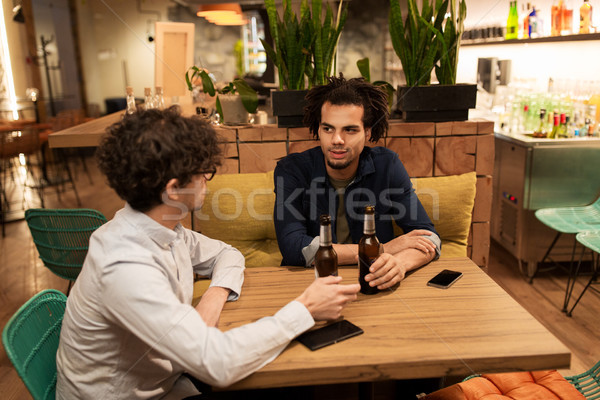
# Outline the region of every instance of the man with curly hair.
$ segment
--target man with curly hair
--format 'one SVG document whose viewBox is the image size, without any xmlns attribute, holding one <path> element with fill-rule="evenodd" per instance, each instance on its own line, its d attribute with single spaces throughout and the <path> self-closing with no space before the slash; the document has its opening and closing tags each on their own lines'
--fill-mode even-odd
<svg viewBox="0 0 600 400">
<path fill-rule="evenodd" d="M 441 243 L 432 223 L 416 196 L 408 175 L 397 154 L 386 148 L 365 146 L 367 141 L 376 142 L 387 132 L 389 115 L 386 92 L 360 78 L 346 80 L 340 73 L 340 77 L 330 77 L 328 84 L 312 88 L 307 94 L 304 121 L 313 135 L 320 140 L 320 146 L 303 152 L 289 155 L 278 162 L 274 173 L 276 199 L 274 218 L 278 244 L 283 257 L 282 265 L 312 265 L 318 247 L 319 215 L 329 213 L 332 217 L 332 237 L 340 265 L 357 263 L 358 243 L 363 234 L 364 205 L 375 205 L 376 234 L 383 246 L 384 252 L 371 266 L 366 279 L 370 286 L 383 290 L 391 287 L 401 281 L 407 272 L 423 265 L 439 256 Z M 398 224 L 404 231 L 403 235 L 394 238 L 393 223 Z"/>
<path fill-rule="evenodd" d="M 182 117 L 177 106 L 163 111 L 149 110 L 129 115 L 109 128 L 97 152 L 100 169 L 105 174 L 109 184 L 126 203 L 113 219 L 93 233 L 83 268 L 69 296 L 63 322 L 57 358 L 57 399 L 179 399 L 199 393 L 187 374 L 211 385 L 226 386 L 248 375 L 274 359 L 291 340 L 314 325 L 315 321 L 337 319 L 346 304 L 356 298 L 359 284 L 340 285 L 341 278 L 331 277 L 316 280 L 299 296 L 274 315 L 224 333 L 216 328 L 225 302 L 236 300 L 240 294 L 243 281 L 244 259 L 239 251 L 226 244 L 182 227 L 180 221 L 190 212 L 202 207 L 207 181 L 213 178 L 221 156 L 218 139 L 212 127 L 199 119 Z M 196 307 L 192 306 L 194 272 L 211 277 L 211 284 Z"/>
</svg>

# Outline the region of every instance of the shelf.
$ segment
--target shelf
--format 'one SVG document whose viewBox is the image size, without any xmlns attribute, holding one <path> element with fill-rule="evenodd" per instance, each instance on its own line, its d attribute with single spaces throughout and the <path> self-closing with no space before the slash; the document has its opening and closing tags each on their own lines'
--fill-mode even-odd
<svg viewBox="0 0 600 400">
<path fill-rule="evenodd" d="M 554 36 L 534 38 L 524 39 L 513 39 L 509 40 L 499 39 L 495 39 L 484 41 L 473 41 L 461 40 L 461 46 L 503 45 L 510 44 L 533 43 L 556 42 L 588 41 L 589 40 L 600 40 L 600 33 L 590 33 L 588 34 L 576 34 L 560 36 Z"/>
</svg>

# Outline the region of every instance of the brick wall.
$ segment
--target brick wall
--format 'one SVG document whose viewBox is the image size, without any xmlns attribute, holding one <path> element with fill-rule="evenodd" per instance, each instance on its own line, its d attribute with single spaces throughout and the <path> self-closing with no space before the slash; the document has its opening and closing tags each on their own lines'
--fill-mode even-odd
<svg viewBox="0 0 600 400">
<path fill-rule="evenodd" d="M 452 175 L 475 171 L 477 175 L 477 188 L 471 228 L 468 244 L 468 255 L 478 266 L 487 267 L 488 263 L 490 243 L 490 227 L 492 192 L 492 177 L 494 162 L 494 145 L 493 122 L 484 120 L 469 120 L 471 121 L 432 123 L 406 123 L 398 121 L 391 121 L 387 136 L 371 146 L 384 146 L 396 152 L 406 168 L 411 177 L 424 177 Z M 300 152 L 318 145 L 318 141 L 313 140 L 306 128 L 279 128 L 274 125 L 256 125 L 249 127 L 219 127 L 218 132 L 224 140 L 225 159 L 219 173 L 239 173 L 266 172 L 274 169 L 278 160 L 290 153 Z"/>
</svg>

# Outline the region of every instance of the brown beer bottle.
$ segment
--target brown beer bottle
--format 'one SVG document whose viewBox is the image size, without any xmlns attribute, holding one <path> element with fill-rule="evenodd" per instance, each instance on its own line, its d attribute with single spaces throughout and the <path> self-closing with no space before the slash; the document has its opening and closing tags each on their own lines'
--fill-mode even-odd
<svg viewBox="0 0 600 400">
<path fill-rule="evenodd" d="M 326 214 L 320 216 L 320 236 L 319 241 L 320 243 L 319 248 L 315 256 L 315 274 L 317 278 L 331 275 L 338 276 L 338 261 L 337 254 L 333 248 L 332 244 L 331 221 L 331 217 Z"/>
<path fill-rule="evenodd" d="M 367 205 L 365 208 L 363 235 L 359 242 L 358 246 L 359 282 L 361 287 L 360 292 L 364 294 L 375 294 L 379 292 L 378 288 L 369 286 L 369 282 L 365 282 L 365 276 L 370 273 L 369 269 L 371 265 L 380 255 L 380 243 L 375 234 L 375 226 L 374 211 L 375 207 L 371 205 Z"/>
</svg>

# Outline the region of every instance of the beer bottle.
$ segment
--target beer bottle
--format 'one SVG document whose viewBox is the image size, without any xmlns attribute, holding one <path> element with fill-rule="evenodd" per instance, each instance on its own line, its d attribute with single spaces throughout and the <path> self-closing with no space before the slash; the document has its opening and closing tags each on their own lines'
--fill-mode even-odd
<svg viewBox="0 0 600 400">
<path fill-rule="evenodd" d="M 320 216 L 320 236 L 319 240 L 320 244 L 315 257 L 315 274 L 317 278 L 331 275 L 338 276 L 338 261 L 337 254 L 333 248 L 332 244 L 331 221 L 330 215 L 325 214 Z"/>
<path fill-rule="evenodd" d="M 380 255 L 380 244 L 375 234 L 375 226 L 374 211 L 375 207 L 371 205 L 367 205 L 365 208 L 363 235 L 358 244 L 359 282 L 361 287 L 360 292 L 364 294 L 375 294 L 379 292 L 378 288 L 369 286 L 369 282 L 365 282 L 365 276 L 370 273 L 369 269 L 371 265 Z"/>
</svg>

